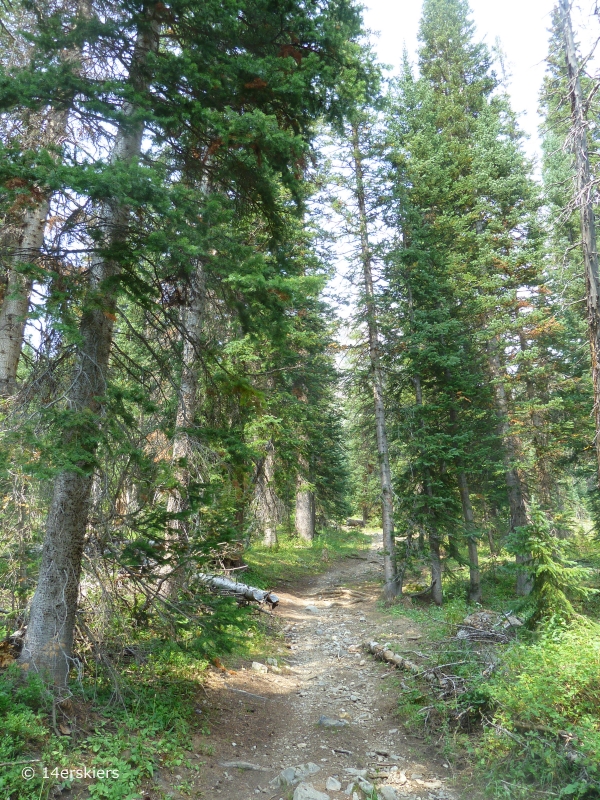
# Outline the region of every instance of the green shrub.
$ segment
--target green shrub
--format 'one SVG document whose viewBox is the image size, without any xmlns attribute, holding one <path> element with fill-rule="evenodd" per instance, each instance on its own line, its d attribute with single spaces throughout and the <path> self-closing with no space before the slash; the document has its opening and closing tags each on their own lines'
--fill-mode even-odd
<svg viewBox="0 0 600 800">
<path fill-rule="evenodd" d="M 0 674 L 0 762 L 7 764 L 11 762 L 26 760 L 33 757 L 48 736 L 41 711 L 50 703 L 50 696 L 37 676 L 31 675 L 24 680 L 21 670 L 14 665 Z M 5 798 L 19 797 L 19 800 L 39 797 L 43 786 L 39 774 L 32 781 L 25 781 L 20 773 L 24 765 L 18 763 L 13 766 L 4 766 L 0 772 L 0 797 Z"/>
<path fill-rule="evenodd" d="M 517 644 L 507 654 L 500 669 L 485 688 L 489 706 L 494 709 L 493 718 L 487 728 L 479 754 L 496 781 L 497 793 L 502 796 L 505 783 L 513 784 L 510 797 L 528 797 L 527 791 L 533 786 L 557 792 L 560 797 L 600 797 L 600 626 L 591 622 L 579 619 L 568 628 L 554 620 L 546 624 L 534 644 Z M 522 786 L 521 794 L 516 793 L 515 786 Z"/>
<path fill-rule="evenodd" d="M 597 591 L 588 586 L 593 574 L 591 569 L 579 565 L 568 557 L 568 543 L 558 538 L 551 528 L 548 518 L 538 506 L 532 503 L 530 510 L 531 524 L 523 528 L 517 528 L 512 538 L 512 552 L 531 557 L 530 570 L 533 587 L 528 601 L 531 611 L 530 622 L 534 624 L 551 618 L 570 619 L 575 615 L 575 610 L 571 602 L 576 599 L 586 599 Z"/>
</svg>

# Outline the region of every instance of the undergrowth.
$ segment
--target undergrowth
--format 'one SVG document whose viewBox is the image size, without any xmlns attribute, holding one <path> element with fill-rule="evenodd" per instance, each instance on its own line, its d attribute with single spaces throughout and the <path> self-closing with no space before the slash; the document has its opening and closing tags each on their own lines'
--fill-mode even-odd
<svg viewBox="0 0 600 800">
<path fill-rule="evenodd" d="M 120 670 L 117 682 L 101 668 L 94 677 L 72 685 L 72 696 L 54 708 L 52 696 L 35 675 L 24 680 L 18 667 L 12 666 L 0 674 L 0 724 L 3 734 L 0 744 L 0 797 L 12 800 L 42 800 L 52 796 L 53 788 L 72 789 L 71 798 L 88 797 L 97 800 L 126 800 L 140 797 L 140 787 L 161 768 L 183 767 L 193 772 L 200 768 L 189 751 L 192 734 L 209 732 L 202 716 L 201 682 L 208 663 L 198 652 L 172 644 L 156 644 L 153 650 L 145 654 L 142 662 L 130 664 Z M 23 777 L 22 769 L 30 769 L 32 777 Z"/>
<path fill-rule="evenodd" d="M 529 630 L 525 625 L 509 643 L 484 643 L 456 639 L 457 624 L 478 608 L 466 606 L 465 580 L 458 569 L 446 579 L 447 600 L 442 608 L 414 602 L 412 606 L 396 605 L 389 610 L 390 615 L 407 617 L 419 624 L 425 635 L 406 656 L 426 669 L 436 667 L 454 679 L 455 689 L 445 692 L 406 671 L 399 673 L 399 712 L 407 727 L 423 732 L 442 747 L 445 756 L 463 767 L 467 765 L 488 796 L 516 800 L 535 797 L 600 798 L 600 626 L 581 611 L 594 611 L 598 596 L 588 596 L 567 621 L 563 614 L 545 616 L 536 627 L 535 596 L 521 606 L 520 614 L 531 622 Z M 484 564 L 485 608 L 515 612 L 512 570 L 498 558 Z M 591 554 L 585 555 L 589 565 L 595 566 Z"/>
</svg>

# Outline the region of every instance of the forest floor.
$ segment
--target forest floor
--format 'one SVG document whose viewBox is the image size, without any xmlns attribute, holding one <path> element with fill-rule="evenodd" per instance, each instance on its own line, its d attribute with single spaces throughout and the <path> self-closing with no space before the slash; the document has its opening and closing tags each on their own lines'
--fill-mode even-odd
<svg viewBox="0 0 600 800">
<path fill-rule="evenodd" d="M 196 736 L 192 749 L 203 765 L 186 786 L 191 774 L 155 773 L 155 788 L 175 798 L 189 797 L 246 800 L 253 798 L 317 800 L 354 800 L 375 797 L 370 787 L 375 786 L 383 800 L 459 800 L 467 795 L 458 789 L 452 767 L 435 748 L 405 732 L 398 714 L 399 672 L 365 654 L 365 641 L 393 642 L 405 650 L 417 647 L 423 635 L 408 618 L 390 617 L 380 607 L 382 566 L 381 535 L 373 534 L 371 547 L 356 557 L 339 559 L 322 575 L 299 578 L 286 592 L 277 592 L 282 600 L 274 615 L 273 625 L 282 655 L 275 664 L 235 663 L 236 669 L 211 669 L 199 708 L 210 729 L 210 736 Z M 287 774 L 294 786 L 276 783 L 282 770 L 313 764 L 308 770 Z M 180 784 L 184 793 L 172 787 Z"/>
</svg>

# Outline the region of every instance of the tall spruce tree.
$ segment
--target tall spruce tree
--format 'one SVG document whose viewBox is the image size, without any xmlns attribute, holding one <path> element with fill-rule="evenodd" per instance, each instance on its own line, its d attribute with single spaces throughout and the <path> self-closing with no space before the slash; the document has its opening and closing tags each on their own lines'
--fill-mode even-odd
<svg viewBox="0 0 600 800">
<path fill-rule="evenodd" d="M 498 475 L 497 452 L 503 452 L 512 530 L 527 525 L 525 479 L 513 430 L 506 426 L 509 416 L 504 360 L 512 350 L 516 330 L 525 323 L 519 315 L 519 294 L 540 283 L 537 269 L 536 199 L 527 164 L 519 150 L 519 137 L 505 99 L 499 95 L 488 48 L 475 42 L 468 4 L 462 0 L 432 0 L 424 3 L 421 26 L 420 79 L 414 80 L 407 65 L 390 105 L 390 160 L 394 194 L 389 223 L 398 230 L 397 243 L 388 260 L 389 297 L 386 321 L 391 339 L 389 370 L 393 370 L 406 410 L 402 425 L 411 448 L 406 475 L 405 518 L 428 530 L 432 565 L 432 583 L 435 602 L 441 602 L 440 545 L 444 540 L 449 554 L 461 559 L 455 530 L 462 526 L 469 551 L 471 600 L 481 599 L 472 488 L 482 491 L 488 477 Z M 494 421 L 492 388 L 495 396 L 497 427 Z M 520 591 L 528 573 L 520 571 Z M 457 517 L 462 511 L 463 524 L 457 527 Z M 408 402 L 408 391 L 413 391 L 413 404 Z"/>
</svg>

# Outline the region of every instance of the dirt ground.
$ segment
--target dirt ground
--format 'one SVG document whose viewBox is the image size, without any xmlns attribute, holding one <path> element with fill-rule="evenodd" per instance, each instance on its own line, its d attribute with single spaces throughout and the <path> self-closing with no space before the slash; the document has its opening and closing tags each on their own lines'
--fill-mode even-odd
<svg viewBox="0 0 600 800">
<path fill-rule="evenodd" d="M 324 792 L 330 800 L 364 800 L 372 784 L 385 800 L 406 797 L 412 800 L 460 800 L 467 795 L 452 787 L 452 768 L 435 749 L 406 734 L 397 713 L 398 671 L 364 653 L 364 641 L 394 641 L 406 649 L 418 647 L 419 633 L 408 619 L 386 617 L 377 608 L 382 570 L 381 539 L 374 535 L 371 549 L 357 558 L 347 558 L 333 564 L 327 573 L 306 579 L 288 592 L 277 592 L 281 600 L 274 617 L 285 638 L 285 653 L 276 665 L 262 665 L 268 672 L 255 671 L 250 663 L 230 671 L 212 670 L 198 709 L 211 731 L 210 737 L 199 737 L 191 744 L 195 757 L 202 766 L 185 794 L 172 787 L 189 776 L 157 776 L 157 783 L 174 798 L 186 797 L 246 800 L 263 797 L 269 800 L 291 799 L 295 786 L 273 784 L 282 770 L 311 762 L 315 773 L 303 779 L 317 792 Z M 318 721 L 325 716 L 343 727 L 325 727 Z"/>
</svg>

